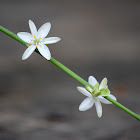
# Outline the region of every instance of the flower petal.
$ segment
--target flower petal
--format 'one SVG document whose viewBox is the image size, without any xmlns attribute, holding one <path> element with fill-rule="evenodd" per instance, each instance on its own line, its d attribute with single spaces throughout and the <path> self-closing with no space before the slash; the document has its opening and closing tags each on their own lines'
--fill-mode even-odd
<svg viewBox="0 0 140 140">
<path fill-rule="evenodd" d="M 96 97 L 103 103 L 106 104 L 112 104 L 112 103 L 103 97 L 101 96 Z"/>
<path fill-rule="evenodd" d="M 99 88 L 99 90 L 103 88 L 106 88 L 107 86 L 107 78 L 104 78 L 101 82 Z"/>
<path fill-rule="evenodd" d="M 24 41 L 28 43 L 33 44 L 34 42 L 33 41 L 33 37 L 30 33 L 24 32 L 20 32 L 16 34 Z M 31 40 L 32 40 L 32 41 L 31 42 Z"/>
<path fill-rule="evenodd" d="M 31 33 L 33 36 L 37 36 L 37 29 L 33 21 L 29 20 L 29 26 Z"/>
<path fill-rule="evenodd" d="M 93 86 L 94 86 L 98 83 L 95 77 L 91 76 L 89 76 L 88 81 L 88 83 L 92 85 Z"/>
<path fill-rule="evenodd" d="M 96 97 L 103 103 L 106 104 L 112 104 L 112 102 L 108 101 L 108 100 L 101 96 Z M 111 94 L 109 94 L 108 97 L 109 97 L 116 101 L 116 97 Z"/>
<path fill-rule="evenodd" d="M 109 97 L 116 101 L 117 100 L 115 96 L 111 94 L 109 94 L 108 97 Z"/>
<path fill-rule="evenodd" d="M 44 24 L 39 28 L 38 33 L 38 38 L 40 38 L 44 39 L 48 34 L 50 30 L 51 26 L 52 25 L 48 22 Z"/>
<path fill-rule="evenodd" d="M 80 112 L 81 111 L 85 111 L 89 109 L 93 106 L 94 102 L 94 99 L 89 97 L 88 97 L 84 100 L 83 100 L 79 107 Z"/>
<path fill-rule="evenodd" d="M 95 104 L 98 117 L 100 118 L 102 115 L 102 106 L 99 100 L 99 99 L 96 98 Z"/>
<path fill-rule="evenodd" d="M 45 41 L 42 43 L 47 44 L 51 44 L 56 43 L 61 40 L 59 37 L 48 37 L 50 38 L 46 38 L 42 41 Z"/>
<path fill-rule="evenodd" d="M 82 93 L 84 95 L 90 97 L 92 97 L 91 93 L 90 93 L 83 87 L 77 87 L 78 91 Z"/>
<path fill-rule="evenodd" d="M 24 60 L 28 58 L 33 52 L 36 48 L 36 46 L 34 45 L 30 45 L 25 51 L 22 57 L 22 60 Z"/>
<path fill-rule="evenodd" d="M 44 44 L 40 44 L 41 46 L 38 45 L 37 47 L 39 52 L 40 52 L 40 54 L 48 60 L 52 59 L 51 58 L 51 54 L 49 48 L 45 45 Z"/>
</svg>

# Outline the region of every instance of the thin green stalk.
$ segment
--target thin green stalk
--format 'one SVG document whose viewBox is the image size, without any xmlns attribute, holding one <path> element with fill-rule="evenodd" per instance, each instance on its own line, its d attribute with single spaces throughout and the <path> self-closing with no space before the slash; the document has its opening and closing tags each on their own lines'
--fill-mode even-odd
<svg viewBox="0 0 140 140">
<path fill-rule="evenodd" d="M 51 57 L 50 62 L 51 62 L 61 69 L 68 74 L 78 81 L 86 87 L 87 86 L 93 87 L 89 84 L 89 83 L 75 73 L 61 63 L 56 60 L 55 59 Z"/>
<path fill-rule="evenodd" d="M 9 30 L 1 26 L 0 27 L 0 31 L 1 31 L 11 37 L 19 42 L 24 45 L 28 47 L 28 43 L 25 42 L 15 34 Z"/>
<path fill-rule="evenodd" d="M 50 62 L 57 66 L 58 67 L 71 76 L 82 84 L 86 87 L 87 86 L 91 86 L 89 87 L 93 88 L 93 86 L 89 84 L 89 83 L 79 76 L 73 72 L 61 63 L 56 60 L 55 59 L 51 57 Z M 128 113 L 135 118 L 140 121 L 140 115 L 137 114 L 127 108 L 116 101 L 112 99 L 109 97 L 103 97 L 105 98 L 117 106 L 123 110 Z M 7 29 L 1 26 L 0 27 L 0 31 L 1 31 L 11 37 L 27 47 L 30 45 L 31 44 L 29 44 L 25 42 L 21 39 L 15 34 Z M 40 54 L 37 50 L 35 51 L 39 54 Z"/>
<path fill-rule="evenodd" d="M 137 114 L 132 111 L 124 106 L 118 102 L 107 96 L 108 97 L 103 97 L 105 98 L 117 106 L 123 110 L 128 113 L 135 118 L 140 121 L 140 115 Z"/>
</svg>

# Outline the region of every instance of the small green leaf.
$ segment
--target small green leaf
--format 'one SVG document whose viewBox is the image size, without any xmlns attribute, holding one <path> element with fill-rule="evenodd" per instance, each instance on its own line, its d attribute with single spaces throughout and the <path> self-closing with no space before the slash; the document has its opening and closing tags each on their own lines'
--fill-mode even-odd
<svg viewBox="0 0 140 140">
<path fill-rule="evenodd" d="M 108 88 L 104 88 L 100 90 L 100 96 L 108 96 L 110 94 L 110 90 Z"/>
<path fill-rule="evenodd" d="M 99 83 L 98 83 L 93 87 L 93 91 L 96 93 L 99 89 Z"/>
</svg>

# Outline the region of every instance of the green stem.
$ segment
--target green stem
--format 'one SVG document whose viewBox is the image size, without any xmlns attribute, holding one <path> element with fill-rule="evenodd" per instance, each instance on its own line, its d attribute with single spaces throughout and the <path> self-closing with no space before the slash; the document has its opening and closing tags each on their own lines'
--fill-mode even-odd
<svg viewBox="0 0 140 140">
<path fill-rule="evenodd" d="M 61 63 L 56 60 L 55 59 L 51 57 L 50 62 L 51 62 L 61 69 L 68 74 L 78 81 L 86 87 L 87 86 L 93 87 L 89 84 L 89 83 L 75 73 Z"/>
<path fill-rule="evenodd" d="M 140 115 L 137 114 L 132 111 L 121 104 L 111 98 L 107 96 L 108 97 L 103 97 L 105 98 L 117 106 L 123 110 L 128 113 L 135 118 L 140 121 Z"/>
<path fill-rule="evenodd" d="M 85 86 L 85 87 L 90 86 L 92 89 L 93 87 L 93 86 L 89 84 L 89 83 L 79 76 L 73 72 L 61 63 L 56 60 L 55 59 L 51 57 L 50 62 L 57 66 L 58 67 L 71 76 Z M 117 106 L 123 110 L 128 113 L 135 118 L 140 121 L 140 115 L 137 114 L 127 108 L 116 101 L 108 97 L 103 97 L 105 98 Z M 21 39 L 15 34 L 7 29 L 1 26 L 0 27 L 0 31 L 1 31 L 11 37 L 27 47 L 30 45 L 31 44 L 29 44 L 25 42 Z M 35 51 L 39 54 L 40 54 L 37 50 Z"/>
<path fill-rule="evenodd" d="M 0 31 L 1 31 L 11 37 L 19 42 L 24 45 L 28 47 L 28 43 L 25 42 L 15 34 L 7 29 L 1 26 L 0 27 Z"/>
</svg>

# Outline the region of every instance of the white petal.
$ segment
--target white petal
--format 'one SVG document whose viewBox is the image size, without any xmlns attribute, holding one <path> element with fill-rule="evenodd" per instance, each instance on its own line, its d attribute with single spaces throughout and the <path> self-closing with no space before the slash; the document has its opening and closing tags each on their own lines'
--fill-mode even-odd
<svg viewBox="0 0 140 140">
<path fill-rule="evenodd" d="M 107 86 L 107 78 L 104 78 L 101 82 L 99 88 L 99 90 L 103 88 L 106 88 Z"/>
<path fill-rule="evenodd" d="M 24 60 L 28 58 L 33 52 L 36 48 L 36 46 L 34 45 L 30 45 L 25 51 L 22 57 L 22 60 Z"/>
<path fill-rule="evenodd" d="M 52 25 L 48 22 L 44 24 L 39 28 L 38 33 L 38 38 L 40 38 L 44 39 L 48 34 L 50 30 L 51 26 Z"/>
<path fill-rule="evenodd" d="M 102 115 L 102 106 L 99 100 L 99 99 L 96 98 L 95 104 L 98 117 L 100 118 Z"/>
<path fill-rule="evenodd" d="M 31 33 L 33 36 L 37 36 L 37 29 L 33 21 L 29 20 L 29 26 Z"/>
<path fill-rule="evenodd" d="M 46 41 L 42 43 L 46 44 L 51 44 L 56 43 L 61 40 L 59 37 L 48 37 L 50 38 L 46 38 L 42 41 Z"/>
<path fill-rule="evenodd" d="M 91 93 L 90 93 L 83 87 L 77 87 L 78 91 L 82 93 L 84 95 L 90 97 L 92 97 Z"/>
<path fill-rule="evenodd" d="M 94 102 L 94 99 L 89 97 L 88 97 L 84 100 L 83 101 L 80 105 L 79 108 L 80 111 L 85 111 L 89 109 L 93 106 Z"/>
<path fill-rule="evenodd" d="M 109 94 L 108 97 L 109 97 L 116 101 L 117 100 L 115 96 L 111 94 Z"/>
<path fill-rule="evenodd" d="M 108 101 L 108 100 L 101 96 L 96 97 L 103 103 L 106 104 L 112 104 L 112 102 Z M 116 97 L 111 94 L 109 94 L 108 97 L 109 97 L 116 101 Z"/>
<path fill-rule="evenodd" d="M 44 44 L 40 44 L 41 46 L 38 45 L 37 47 L 39 52 L 40 52 L 40 54 L 48 60 L 52 59 L 51 58 L 51 54 L 49 48 L 45 45 Z"/>
<path fill-rule="evenodd" d="M 93 86 L 94 86 L 98 83 L 95 77 L 91 76 L 89 76 L 88 81 L 88 83 L 92 85 Z"/>
<path fill-rule="evenodd" d="M 96 97 L 103 103 L 106 104 L 112 104 L 112 103 L 103 97 L 101 96 Z"/>
<path fill-rule="evenodd" d="M 30 33 L 24 32 L 20 32 L 16 34 L 24 41 L 28 43 L 33 44 L 34 42 L 33 41 L 33 37 Z M 31 40 L 32 40 L 32 41 L 31 42 Z"/>
</svg>

